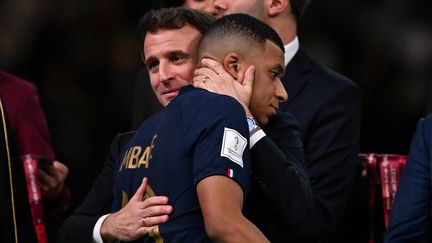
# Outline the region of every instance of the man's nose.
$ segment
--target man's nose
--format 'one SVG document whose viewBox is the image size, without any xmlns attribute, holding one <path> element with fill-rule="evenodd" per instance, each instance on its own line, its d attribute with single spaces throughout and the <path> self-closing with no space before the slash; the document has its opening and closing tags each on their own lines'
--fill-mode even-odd
<svg viewBox="0 0 432 243">
<path fill-rule="evenodd" d="M 225 11 L 227 10 L 227 5 L 225 1 L 223 0 L 215 0 L 214 3 L 215 9 L 217 9 L 217 12 L 218 16 L 223 16 Z"/>
<path fill-rule="evenodd" d="M 162 62 L 159 65 L 159 71 L 158 75 L 159 77 L 159 81 L 164 83 L 165 84 L 173 79 L 173 75 L 174 76 L 171 68 L 169 64 Z"/>
<path fill-rule="evenodd" d="M 275 94 L 279 102 L 286 102 L 288 99 L 288 95 L 281 81 L 279 80 L 276 85 L 275 90 Z"/>
<path fill-rule="evenodd" d="M 213 4 L 215 3 L 211 4 L 203 10 L 205 11 L 203 12 L 206 12 L 212 15 L 213 16 L 217 17 L 221 11 L 221 9 L 215 6 L 217 5 Z"/>
</svg>

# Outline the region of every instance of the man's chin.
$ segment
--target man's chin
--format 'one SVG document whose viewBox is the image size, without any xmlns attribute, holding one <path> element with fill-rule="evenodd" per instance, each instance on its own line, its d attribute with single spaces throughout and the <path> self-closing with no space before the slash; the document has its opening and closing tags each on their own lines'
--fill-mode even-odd
<svg viewBox="0 0 432 243">
<path fill-rule="evenodd" d="M 171 92 L 163 95 L 162 99 L 161 97 L 162 102 L 161 103 L 166 105 L 163 106 L 167 106 L 171 101 L 177 97 L 178 93 L 178 91 L 174 91 L 176 92 Z"/>
</svg>

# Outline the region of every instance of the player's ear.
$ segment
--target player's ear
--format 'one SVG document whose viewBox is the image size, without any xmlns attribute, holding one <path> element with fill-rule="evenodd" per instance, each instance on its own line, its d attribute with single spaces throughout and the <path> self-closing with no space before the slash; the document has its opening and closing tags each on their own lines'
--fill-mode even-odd
<svg viewBox="0 0 432 243">
<path fill-rule="evenodd" d="M 234 52 L 230 52 L 224 57 L 223 62 L 223 66 L 226 71 L 227 72 L 236 80 L 238 80 L 239 74 L 241 70 L 241 58 L 238 54 Z"/>
<path fill-rule="evenodd" d="M 265 9 L 267 13 L 268 16 L 273 17 L 278 15 L 286 11 L 288 7 L 289 11 L 291 9 L 290 5 L 290 1 L 292 0 L 265 0 Z"/>
</svg>

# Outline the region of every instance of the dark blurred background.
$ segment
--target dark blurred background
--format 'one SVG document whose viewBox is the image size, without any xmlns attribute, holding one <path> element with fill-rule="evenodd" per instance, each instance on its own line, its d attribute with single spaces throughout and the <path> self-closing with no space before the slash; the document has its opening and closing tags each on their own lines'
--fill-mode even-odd
<svg viewBox="0 0 432 243">
<path fill-rule="evenodd" d="M 0 68 L 35 83 L 38 88 L 58 159 L 67 164 L 70 169 L 68 184 L 73 194 L 73 209 L 82 200 L 102 166 L 108 153 L 111 140 L 116 133 L 129 130 L 132 126 L 133 83 L 140 68 L 139 40 L 136 29 L 139 18 L 146 10 L 168 3 L 163 2 L 130 0 L 124 1 L 107 0 L 43 1 L 17 0 L 1 0 L 0 5 Z M 427 97 L 432 88 L 432 36 L 431 1 L 399 0 L 344 0 L 312 1 L 300 26 L 300 41 L 309 53 L 325 64 L 354 80 L 361 87 L 363 98 L 362 131 L 361 152 L 395 153 L 406 154 L 418 119 L 431 110 Z"/>
</svg>

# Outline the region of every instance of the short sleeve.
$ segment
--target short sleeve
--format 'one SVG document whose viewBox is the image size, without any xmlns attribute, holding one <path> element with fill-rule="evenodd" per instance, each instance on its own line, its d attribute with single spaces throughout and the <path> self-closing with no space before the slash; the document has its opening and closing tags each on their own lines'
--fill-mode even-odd
<svg viewBox="0 0 432 243">
<path fill-rule="evenodd" d="M 186 138 L 196 142 L 193 147 L 193 166 L 194 180 L 195 184 L 207 177 L 215 175 L 224 175 L 236 181 L 242 188 L 245 195 L 249 189 L 250 167 L 249 136 L 245 114 L 243 109 L 239 103 L 230 97 L 218 95 L 208 101 L 193 115 L 186 131 L 188 135 Z"/>
</svg>

